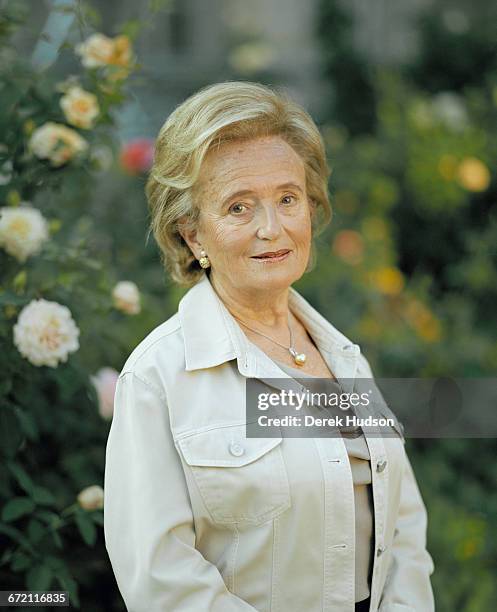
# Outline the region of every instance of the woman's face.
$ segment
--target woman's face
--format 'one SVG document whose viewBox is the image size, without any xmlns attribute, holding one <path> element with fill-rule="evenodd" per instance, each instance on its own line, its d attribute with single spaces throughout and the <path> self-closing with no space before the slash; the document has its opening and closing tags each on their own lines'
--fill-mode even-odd
<svg viewBox="0 0 497 612">
<path fill-rule="evenodd" d="M 308 263 L 312 238 L 311 223 L 311 204 L 307 197 L 304 163 L 297 153 L 279 136 L 269 136 L 243 142 L 226 143 L 208 153 L 202 166 L 197 189 L 200 217 L 197 230 L 190 237 L 184 236 L 196 257 L 200 258 L 200 248 L 204 249 L 211 262 L 211 279 L 226 289 L 236 289 L 249 292 L 285 289 L 303 275 Z M 261 254 L 283 252 L 281 257 L 265 258 Z"/>
</svg>

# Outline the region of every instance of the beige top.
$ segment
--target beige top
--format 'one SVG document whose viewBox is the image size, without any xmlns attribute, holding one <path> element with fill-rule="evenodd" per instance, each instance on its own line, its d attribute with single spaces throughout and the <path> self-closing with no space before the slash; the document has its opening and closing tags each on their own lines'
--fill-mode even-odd
<svg viewBox="0 0 497 612">
<path fill-rule="evenodd" d="M 355 602 L 361 601 L 370 596 L 371 575 L 373 562 L 374 540 L 374 527 L 373 520 L 374 514 L 370 458 L 369 449 L 362 431 L 359 427 L 357 433 L 343 431 L 342 435 L 349 459 L 353 478 L 355 506 Z M 304 379 L 320 378 L 288 366 L 278 360 L 274 360 L 280 368 L 294 378 Z M 330 384 L 336 386 L 338 393 L 342 392 L 339 384 L 330 380 Z M 312 383 L 310 382 L 305 385 L 312 391 Z"/>
</svg>

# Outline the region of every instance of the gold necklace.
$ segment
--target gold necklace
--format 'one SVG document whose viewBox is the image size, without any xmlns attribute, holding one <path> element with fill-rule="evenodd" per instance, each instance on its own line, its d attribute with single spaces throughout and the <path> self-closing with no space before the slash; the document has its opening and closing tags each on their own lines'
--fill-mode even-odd
<svg viewBox="0 0 497 612">
<path fill-rule="evenodd" d="M 288 347 L 276 341 L 263 333 L 258 331 L 254 329 L 249 326 L 236 316 L 232 314 L 232 316 L 249 329 L 253 332 L 264 337 L 269 340 L 283 348 L 289 351 L 297 365 L 301 366 L 306 362 L 306 357 L 305 353 L 300 353 L 294 348 L 293 343 L 293 335 L 291 327 L 289 321 L 287 321 L 288 327 L 290 334 L 290 346 Z"/>
</svg>

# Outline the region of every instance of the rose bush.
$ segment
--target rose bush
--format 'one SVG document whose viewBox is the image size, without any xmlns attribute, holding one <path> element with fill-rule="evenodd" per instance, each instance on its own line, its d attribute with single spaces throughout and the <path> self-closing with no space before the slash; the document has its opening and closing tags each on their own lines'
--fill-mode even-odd
<svg viewBox="0 0 497 612">
<path fill-rule="evenodd" d="M 40 75 L 30 62 L 14 52 L 9 37 L 16 25 L 22 25 L 22 6 L 17 1 L 2 4 L 0 36 L 0 89 L 6 92 L 0 124 L 0 384 L 0 452 L 3 469 L 0 473 L 0 578 L 3 589 L 67 590 L 73 606 L 85 609 L 124 610 L 107 558 L 102 531 L 104 453 L 118 371 L 129 348 L 119 335 L 119 322 L 142 313 L 141 289 L 110 266 L 107 255 L 95 248 L 95 227 L 88 204 L 101 171 L 120 171 L 114 112 L 127 100 L 127 82 L 136 67 L 131 42 L 125 33 L 112 38 L 99 33 L 90 34 L 81 42 L 68 41 L 63 51 L 79 63 L 78 73 L 61 77 L 57 65 Z"/>
</svg>

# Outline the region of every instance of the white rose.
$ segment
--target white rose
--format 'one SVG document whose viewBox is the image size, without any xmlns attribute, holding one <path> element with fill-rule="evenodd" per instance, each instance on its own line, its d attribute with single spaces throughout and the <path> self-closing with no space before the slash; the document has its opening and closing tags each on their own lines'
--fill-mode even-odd
<svg viewBox="0 0 497 612">
<path fill-rule="evenodd" d="M 89 511 L 103 508 L 104 502 L 104 492 L 102 488 L 98 485 L 94 485 L 87 487 L 80 492 L 77 497 L 78 502 L 82 508 Z"/>
<path fill-rule="evenodd" d="M 137 314 L 141 311 L 140 298 L 140 294 L 136 284 L 130 281 L 121 281 L 117 283 L 112 292 L 115 308 L 127 314 Z"/>
<path fill-rule="evenodd" d="M 111 61 L 114 51 L 114 43 L 112 39 L 100 33 L 95 33 L 85 40 L 84 42 L 77 45 L 75 50 L 77 54 L 81 56 L 83 67 L 92 68 L 108 65 Z"/>
<path fill-rule="evenodd" d="M 30 256 L 39 252 L 44 242 L 48 239 L 49 235 L 48 224 L 42 214 L 35 208 L 26 203 L 21 203 L 25 206 L 13 207 L 4 207 L 0 208 L 0 245 L 8 253 L 22 263 Z"/>
<path fill-rule="evenodd" d="M 90 378 L 97 392 L 99 405 L 99 412 L 102 418 L 109 421 L 113 415 L 114 400 L 116 385 L 119 375 L 119 374 L 115 369 L 108 367 L 104 367 L 97 372 L 95 376 L 91 376 Z"/>
<path fill-rule="evenodd" d="M 100 111 L 99 104 L 95 95 L 82 89 L 80 86 L 74 86 L 68 90 L 66 94 L 61 97 L 60 104 L 68 123 L 77 127 L 85 129 L 89 129 L 93 127 L 94 121 Z"/>
<path fill-rule="evenodd" d="M 60 166 L 71 160 L 77 155 L 86 151 L 88 147 L 87 141 L 83 138 L 74 130 L 64 125 L 53 122 L 47 122 L 40 127 L 34 130 L 29 141 L 29 148 L 36 157 L 43 159 L 49 159 L 53 166 Z"/>
<path fill-rule="evenodd" d="M 68 308 L 56 302 L 48 301 L 44 299 L 37 299 L 32 301 L 22 309 L 13 330 L 14 334 L 14 343 L 21 354 L 34 365 L 39 366 L 45 365 L 56 368 L 58 363 L 67 361 L 69 353 L 74 352 L 80 348 L 78 338 L 80 332 L 74 321 Z"/>
</svg>

